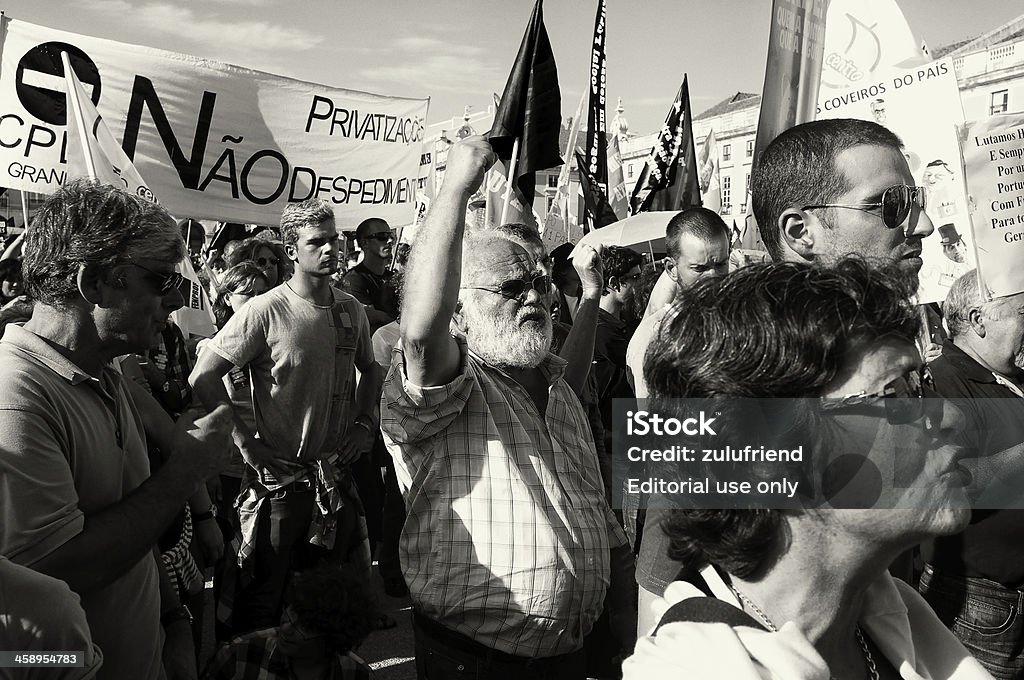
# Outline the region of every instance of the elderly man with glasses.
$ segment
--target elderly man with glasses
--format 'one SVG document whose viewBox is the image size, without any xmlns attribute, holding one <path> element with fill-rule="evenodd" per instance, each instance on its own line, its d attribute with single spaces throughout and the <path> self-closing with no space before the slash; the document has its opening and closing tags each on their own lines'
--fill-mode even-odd
<svg viewBox="0 0 1024 680">
<path fill-rule="evenodd" d="M 395 352 L 382 399 L 382 427 L 406 496 L 408 515 L 402 538 L 403 565 L 414 608 L 418 677 L 583 679 L 587 674 L 582 642 L 600 614 L 608 592 L 613 626 L 625 640 L 633 627 L 632 558 L 623 533 L 607 503 L 588 422 L 580 402 L 562 376 L 566 363 L 551 353 L 551 280 L 523 246 L 494 231 L 465 232 L 466 204 L 495 158 L 483 137 L 467 137 L 451 147 L 446 176 L 406 268 L 399 351 Z"/>
</svg>

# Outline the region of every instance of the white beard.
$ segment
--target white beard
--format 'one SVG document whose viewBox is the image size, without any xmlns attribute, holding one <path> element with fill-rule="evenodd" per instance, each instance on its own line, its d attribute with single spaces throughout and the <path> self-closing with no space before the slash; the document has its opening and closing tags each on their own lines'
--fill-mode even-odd
<svg viewBox="0 0 1024 680">
<path fill-rule="evenodd" d="M 506 317 L 497 317 L 480 314 L 474 304 L 463 304 L 463 313 L 467 324 L 466 338 L 469 349 L 490 365 L 501 367 L 532 368 L 538 366 L 545 358 L 551 346 L 552 336 L 552 322 L 546 310 L 540 309 L 544 316 L 540 322 L 530 321 L 519 323 L 517 319 Z"/>
</svg>

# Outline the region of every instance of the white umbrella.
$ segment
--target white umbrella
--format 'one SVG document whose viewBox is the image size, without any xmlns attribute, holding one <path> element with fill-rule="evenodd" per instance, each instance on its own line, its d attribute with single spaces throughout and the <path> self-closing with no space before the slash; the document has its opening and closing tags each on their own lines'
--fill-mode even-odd
<svg viewBox="0 0 1024 680">
<path fill-rule="evenodd" d="M 601 245 L 629 246 L 639 244 L 645 244 L 665 238 L 667 225 L 671 218 L 678 214 L 678 211 L 655 211 L 640 213 L 598 229 L 594 230 L 583 236 L 577 245 L 588 244 L 596 249 Z"/>
</svg>

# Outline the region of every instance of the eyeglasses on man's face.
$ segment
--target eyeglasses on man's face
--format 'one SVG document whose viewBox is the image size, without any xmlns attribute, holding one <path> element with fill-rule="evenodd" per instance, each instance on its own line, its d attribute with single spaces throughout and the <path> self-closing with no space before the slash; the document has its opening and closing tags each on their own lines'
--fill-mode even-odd
<svg viewBox="0 0 1024 680">
<path fill-rule="evenodd" d="M 550 293 L 552 282 L 551 277 L 545 274 L 540 274 L 528 279 L 512 279 L 504 281 L 496 288 L 480 286 L 461 286 L 465 289 L 482 290 L 500 295 L 510 299 L 521 299 L 531 288 L 543 296 Z"/>
<path fill-rule="evenodd" d="M 386 243 L 390 242 L 394 240 L 394 234 L 390 232 L 381 232 L 364 236 L 364 238 L 377 241 L 382 243 Z"/>
<path fill-rule="evenodd" d="M 895 425 L 907 424 L 917 421 L 925 415 L 926 402 L 924 398 L 926 391 L 932 391 L 930 396 L 937 397 L 933 390 L 934 383 L 929 369 L 925 366 L 920 368 L 915 368 L 887 383 L 880 392 L 868 393 L 864 391 L 839 397 L 821 397 L 821 408 L 828 416 L 845 411 L 869 410 L 880 404 L 885 407 L 886 418 L 889 423 Z"/>
<path fill-rule="evenodd" d="M 926 203 L 926 189 L 922 187 L 900 184 L 886 188 L 881 195 L 881 200 L 876 203 L 848 204 L 820 204 L 803 206 L 801 210 L 807 210 L 829 208 L 837 208 L 852 209 L 867 212 L 881 208 L 881 217 L 885 226 L 890 229 L 900 229 L 916 206 L 918 212 L 925 210 Z"/>
</svg>

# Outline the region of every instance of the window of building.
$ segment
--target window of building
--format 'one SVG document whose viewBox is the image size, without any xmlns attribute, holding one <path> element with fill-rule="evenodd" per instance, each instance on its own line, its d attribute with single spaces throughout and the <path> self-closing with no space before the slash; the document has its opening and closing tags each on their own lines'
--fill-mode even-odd
<svg viewBox="0 0 1024 680">
<path fill-rule="evenodd" d="M 722 161 L 731 161 L 731 144 L 724 144 L 722 148 Z"/>
<path fill-rule="evenodd" d="M 723 176 L 721 179 L 721 192 L 722 212 L 731 212 L 731 177 L 727 176 Z"/>
<path fill-rule="evenodd" d="M 628 164 L 627 167 L 627 172 L 628 178 L 633 178 L 634 174 L 634 169 L 633 164 Z"/>
<path fill-rule="evenodd" d="M 1001 91 L 996 91 L 991 94 L 990 111 L 990 115 L 1001 113 L 1008 111 L 1008 90 L 999 90 Z"/>
<path fill-rule="evenodd" d="M 554 174 L 549 174 L 547 177 L 547 186 L 553 188 L 557 188 L 558 184 L 558 175 Z"/>
<path fill-rule="evenodd" d="M 753 155 L 754 149 L 754 140 L 746 140 L 746 157 L 750 159 Z"/>
</svg>

